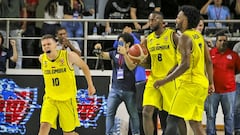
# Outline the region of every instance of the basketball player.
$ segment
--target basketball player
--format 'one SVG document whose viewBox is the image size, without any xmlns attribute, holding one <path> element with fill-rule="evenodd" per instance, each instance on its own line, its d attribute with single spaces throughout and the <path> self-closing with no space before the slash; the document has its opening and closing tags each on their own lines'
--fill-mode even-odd
<svg viewBox="0 0 240 135">
<path fill-rule="evenodd" d="M 165 133 L 167 135 L 177 135 L 177 126 L 178 122 L 184 119 L 189 121 L 190 125 L 193 129 L 194 135 L 203 135 L 205 134 L 201 124 L 202 116 L 204 108 L 204 102 L 208 94 L 208 88 L 210 91 L 214 91 L 213 78 L 212 64 L 207 45 L 204 43 L 204 39 L 202 35 L 198 31 L 194 29 L 198 25 L 200 18 L 200 14 L 198 10 L 194 7 L 190 6 L 182 6 L 180 10 L 176 19 L 176 25 L 180 30 L 183 34 L 179 38 L 177 53 L 178 66 L 169 74 L 166 77 L 156 81 L 154 84 L 154 88 L 159 88 L 163 87 L 166 83 L 170 82 L 178 77 L 179 82 L 180 84 L 174 97 L 167 121 L 167 127 Z"/>
<path fill-rule="evenodd" d="M 41 66 L 43 74 L 45 86 L 45 93 L 41 112 L 40 121 L 40 126 L 39 135 L 48 135 L 51 128 L 56 128 L 57 117 L 59 117 L 59 124 L 63 131 L 64 135 L 76 135 L 75 127 L 80 126 L 77 110 L 76 93 L 77 93 L 76 82 L 73 68 L 73 64 L 74 64 L 81 68 L 84 74 L 88 84 L 88 91 L 90 96 L 94 94 L 96 90 L 93 84 L 88 66 L 75 52 L 63 50 L 57 50 L 57 43 L 52 35 L 44 35 L 41 40 L 42 49 L 44 53 L 40 55 L 39 60 L 42 65 Z"/>
<path fill-rule="evenodd" d="M 153 84 L 157 80 L 162 79 L 169 74 L 170 71 L 177 65 L 176 56 L 176 51 L 178 40 L 178 36 L 173 29 L 167 28 L 164 27 L 163 16 L 160 12 L 154 11 L 149 16 L 149 21 L 150 27 L 153 31 L 147 38 L 143 43 L 148 48 L 149 54 L 149 58 L 151 59 L 151 63 L 147 61 L 141 64 L 147 68 L 147 64 L 151 65 L 151 72 L 148 78 L 147 85 L 146 83 L 143 99 L 143 124 L 145 135 L 153 135 L 154 129 L 154 124 L 152 119 L 154 112 L 156 108 L 160 110 L 160 117 L 161 127 L 163 130 L 163 135 L 165 130 L 166 124 L 166 120 L 173 96 L 176 91 L 176 81 L 172 80 L 159 89 L 154 88 Z M 185 130 L 181 130 L 181 134 L 187 134 L 185 128 L 179 128 Z M 184 120 L 182 122 L 182 126 L 186 126 Z"/>
</svg>

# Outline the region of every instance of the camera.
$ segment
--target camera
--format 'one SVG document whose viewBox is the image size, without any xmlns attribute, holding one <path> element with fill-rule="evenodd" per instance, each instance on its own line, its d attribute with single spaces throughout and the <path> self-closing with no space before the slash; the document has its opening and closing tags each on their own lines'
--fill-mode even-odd
<svg viewBox="0 0 240 135">
<path fill-rule="evenodd" d="M 101 49 L 94 49 L 93 52 L 95 55 L 100 55 L 102 51 Z"/>
</svg>

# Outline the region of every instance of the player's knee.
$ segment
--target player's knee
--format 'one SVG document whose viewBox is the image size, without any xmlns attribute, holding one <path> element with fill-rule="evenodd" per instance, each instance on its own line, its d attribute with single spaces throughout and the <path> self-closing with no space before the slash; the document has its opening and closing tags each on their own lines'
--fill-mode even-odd
<svg viewBox="0 0 240 135">
<path fill-rule="evenodd" d="M 154 107 L 150 106 L 144 106 L 143 109 L 142 114 L 144 118 L 151 118 L 152 119 L 154 111 Z"/>
<path fill-rule="evenodd" d="M 43 122 L 42 124 L 41 122 L 40 129 L 43 130 L 50 130 L 51 128 L 51 124 L 47 123 L 48 122 Z"/>
</svg>

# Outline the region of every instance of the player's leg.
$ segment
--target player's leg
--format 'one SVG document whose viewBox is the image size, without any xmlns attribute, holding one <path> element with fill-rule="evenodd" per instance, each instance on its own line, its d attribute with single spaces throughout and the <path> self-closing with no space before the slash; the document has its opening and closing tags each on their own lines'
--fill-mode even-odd
<svg viewBox="0 0 240 135">
<path fill-rule="evenodd" d="M 178 125 L 179 121 L 184 120 L 182 118 L 172 115 L 168 115 L 167 120 L 167 125 L 165 130 L 165 134 L 168 135 L 177 135 L 178 129 Z"/>
<path fill-rule="evenodd" d="M 184 119 L 180 119 L 178 123 L 178 134 L 181 135 L 187 135 L 187 129 L 186 124 Z"/>
<path fill-rule="evenodd" d="M 40 120 L 40 127 L 38 135 L 48 135 L 52 126 L 54 128 L 56 129 L 56 123 L 58 112 L 56 108 L 55 103 L 49 98 L 44 98 L 42 107 L 41 111 Z"/>
<path fill-rule="evenodd" d="M 194 133 L 194 135 L 205 135 L 206 134 L 202 126 L 201 122 L 197 121 L 191 121 L 190 119 L 189 123 Z"/>
<path fill-rule="evenodd" d="M 40 125 L 40 127 L 38 135 L 48 135 L 51 128 L 51 124 L 46 122 L 42 122 Z"/>
<path fill-rule="evenodd" d="M 154 106 L 147 105 L 143 107 L 143 114 L 142 112 L 143 116 L 143 127 L 145 134 L 146 135 L 153 135 L 154 131 L 154 128 L 155 124 L 153 122 L 153 116 L 155 108 Z"/>
<path fill-rule="evenodd" d="M 159 111 L 159 117 L 161 125 L 162 133 L 164 135 L 164 133 L 166 126 L 167 123 L 166 122 L 168 114 L 169 113 L 163 110 L 161 111 Z"/>
<path fill-rule="evenodd" d="M 154 130 L 156 125 L 156 121 L 154 124 L 153 120 L 153 116 L 155 109 L 162 109 L 163 99 L 162 101 L 162 96 L 160 90 L 157 90 L 153 87 L 148 87 L 148 85 L 147 84 L 144 92 L 143 103 L 143 127 L 145 134 L 146 135 L 152 135 L 154 134 Z"/>
<path fill-rule="evenodd" d="M 73 98 L 66 101 L 64 101 L 58 102 L 58 103 L 57 107 L 59 111 L 59 122 L 61 129 L 62 127 L 63 133 L 65 135 L 74 135 L 77 133 L 73 130 L 75 130 L 75 128 L 80 126 L 80 121 L 78 116 L 77 107 L 77 103 L 76 98 Z"/>
</svg>

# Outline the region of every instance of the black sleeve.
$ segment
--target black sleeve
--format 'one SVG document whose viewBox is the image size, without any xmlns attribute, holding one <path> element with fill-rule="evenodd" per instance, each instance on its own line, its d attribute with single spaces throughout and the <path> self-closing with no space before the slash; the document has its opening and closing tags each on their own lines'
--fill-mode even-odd
<svg viewBox="0 0 240 135">
<path fill-rule="evenodd" d="M 137 0 L 130 0 L 131 7 L 133 8 L 137 8 Z"/>
<path fill-rule="evenodd" d="M 15 68 L 16 64 L 16 62 L 14 62 L 10 59 L 13 55 L 13 50 L 11 44 L 8 50 L 7 48 L 7 57 L 9 60 L 9 67 L 11 68 Z"/>
<path fill-rule="evenodd" d="M 110 13 L 111 13 L 112 5 L 112 0 L 108 0 L 108 1 L 105 6 L 104 15 L 104 19 L 109 19 Z"/>
</svg>

